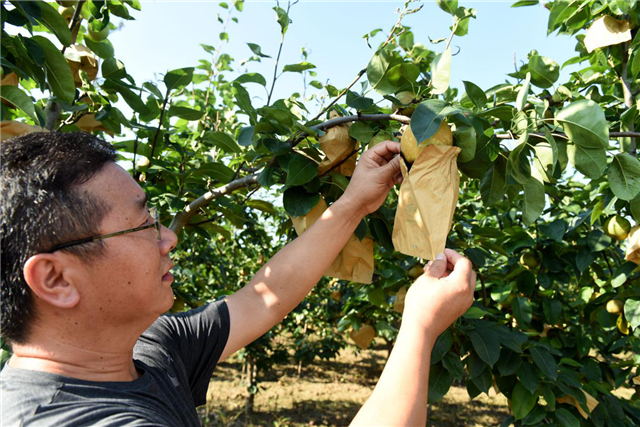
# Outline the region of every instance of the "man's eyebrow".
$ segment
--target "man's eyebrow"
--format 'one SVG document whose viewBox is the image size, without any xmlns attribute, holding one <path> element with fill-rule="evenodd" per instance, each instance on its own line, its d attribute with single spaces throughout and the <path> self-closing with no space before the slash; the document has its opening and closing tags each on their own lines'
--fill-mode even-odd
<svg viewBox="0 0 640 427">
<path fill-rule="evenodd" d="M 148 196 L 145 192 L 143 198 L 138 200 L 137 203 L 138 207 L 142 210 L 147 210 Z"/>
</svg>

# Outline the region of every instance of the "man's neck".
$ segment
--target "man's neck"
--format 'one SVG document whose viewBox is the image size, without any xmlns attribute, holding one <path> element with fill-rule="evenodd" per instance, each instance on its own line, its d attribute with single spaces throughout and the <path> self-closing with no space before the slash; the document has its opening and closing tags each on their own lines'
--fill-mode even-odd
<svg viewBox="0 0 640 427">
<path fill-rule="evenodd" d="M 136 380 L 140 376 L 133 362 L 133 349 L 136 339 L 124 340 L 118 344 L 102 342 L 98 339 L 92 340 L 89 345 L 83 345 L 82 341 L 76 338 L 72 340 L 49 336 L 43 336 L 41 331 L 33 331 L 27 344 L 13 344 L 13 350 L 14 354 L 8 363 L 12 367 L 22 369 L 41 371 L 88 381 L 105 382 L 123 382 Z"/>
</svg>

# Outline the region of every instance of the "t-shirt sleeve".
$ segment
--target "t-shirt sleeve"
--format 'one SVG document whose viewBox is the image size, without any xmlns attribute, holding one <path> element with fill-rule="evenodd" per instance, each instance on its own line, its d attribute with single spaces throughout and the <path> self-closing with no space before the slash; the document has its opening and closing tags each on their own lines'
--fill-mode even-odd
<svg viewBox="0 0 640 427">
<path fill-rule="evenodd" d="M 209 382 L 213 372 L 227 343 L 230 326 L 229 312 L 225 300 L 220 300 L 192 310 L 175 314 L 162 316 L 143 333 L 138 344 L 164 347 L 170 354 L 179 359 L 174 361 L 183 364 L 189 388 L 192 394 L 196 406 L 206 403 L 206 396 Z"/>
</svg>

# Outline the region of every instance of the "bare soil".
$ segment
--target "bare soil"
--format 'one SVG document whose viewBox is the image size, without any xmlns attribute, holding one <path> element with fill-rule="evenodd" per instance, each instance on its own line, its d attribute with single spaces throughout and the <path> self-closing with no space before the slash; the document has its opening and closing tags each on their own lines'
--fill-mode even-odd
<svg viewBox="0 0 640 427">
<path fill-rule="evenodd" d="M 255 397 L 253 415 L 245 414 L 245 404 L 248 393 L 241 370 L 241 364 L 232 358 L 217 367 L 209 387 L 207 404 L 199 409 L 203 426 L 235 427 L 240 426 L 344 426 L 348 424 L 372 392 L 386 360 L 387 352 L 381 348 L 365 351 L 348 348 L 342 351 L 336 360 L 316 362 L 312 365 L 304 366 L 299 377 L 296 365 L 277 366 L 273 371 L 259 374 L 260 390 Z M 428 410 L 428 425 L 442 427 L 474 427 L 497 426 L 508 416 L 507 400 L 501 395 L 497 397 L 492 391 L 490 397 L 484 394 L 471 401 L 464 386 L 453 386 L 442 401 L 430 406 Z"/>
</svg>

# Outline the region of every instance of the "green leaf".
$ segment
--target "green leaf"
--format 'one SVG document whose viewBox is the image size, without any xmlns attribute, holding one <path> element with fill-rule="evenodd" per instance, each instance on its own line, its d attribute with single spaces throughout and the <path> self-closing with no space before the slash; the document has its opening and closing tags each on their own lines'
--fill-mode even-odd
<svg viewBox="0 0 640 427">
<path fill-rule="evenodd" d="M 222 132 L 209 131 L 204 134 L 204 139 L 210 142 L 220 149 L 226 153 L 232 153 L 236 154 L 242 152 L 242 150 L 238 144 L 234 141 L 232 137 Z"/>
<path fill-rule="evenodd" d="M 187 67 L 185 68 L 177 69 L 169 71 L 164 77 L 164 82 L 167 88 L 167 94 L 173 90 L 179 89 L 191 83 L 193 76 L 194 67 Z"/>
<path fill-rule="evenodd" d="M 551 354 L 542 347 L 535 346 L 530 349 L 531 356 L 534 362 L 543 373 L 549 378 L 553 380 L 556 380 L 558 376 L 558 369 L 557 364 L 555 360 Z"/>
<path fill-rule="evenodd" d="M 357 110 L 365 110 L 369 108 L 373 105 L 373 99 L 365 97 L 348 89 L 346 97 L 346 102 L 348 106 Z"/>
<path fill-rule="evenodd" d="M 320 195 L 316 193 L 309 193 L 302 187 L 292 187 L 285 191 L 283 195 L 283 205 L 286 212 L 293 217 L 303 216 L 310 212 L 313 207 L 316 206 L 320 199 Z"/>
<path fill-rule="evenodd" d="M 458 7 L 458 1 L 456 0 L 436 0 L 439 7 L 444 11 L 452 15 L 454 15 L 454 14 Z"/>
<path fill-rule="evenodd" d="M 559 323 L 562 310 L 562 304 L 559 300 L 555 299 L 545 299 L 542 304 L 544 317 L 547 323 L 551 325 L 554 325 Z"/>
<path fill-rule="evenodd" d="M 505 192 L 506 179 L 505 174 L 505 164 L 504 160 L 497 160 L 484 175 L 482 179 L 480 189 L 483 202 L 485 206 L 492 206 L 499 202 L 503 199 Z"/>
<path fill-rule="evenodd" d="M 606 150 L 602 147 L 598 148 L 588 148 L 575 144 L 569 144 L 567 147 L 567 154 L 569 159 L 576 169 L 586 176 L 592 179 L 597 179 L 603 174 L 607 166 Z"/>
<path fill-rule="evenodd" d="M 579 419 L 566 409 L 564 408 L 558 408 L 554 413 L 557 421 L 561 427 L 580 427 L 580 423 Z"/>
<path fill-rule="evenodd" d="M 640 326 L 640 300 L 626 299 L 624 307 L 624 314 L 626 319 L 631 327 L 635 329 Z"/>
<path fill-rule="evenodd" d="M 428 403 L 432 403 L 441 399 L 448 391 L 452 385 L 453 379 L 450 373 L 445 368 L 438 364 L 439 365 L 432 365 L 429 373 L 428 396 Z"/>
<path fill-rule="evenodd" d="M 31 39 L 40 45 L 45 55 L 45 68 L 49 85 L 54 95 L 62 101 L 71 104 L 75 96 L 75 85 L 70 68 L 60 50 L 48 39 L 42 36 L 33 36 Z"/>
<path fill-rule="evenodd" d="M 266 79 L 259 73 L 245 73 L 234 80 L 234 82 L 243 83 L 248 83 L 250 82 L 259 84 L 263 86 L 266 86 Z"/>
<path fill-rule="evenodd" d="M 554 82 L 558 80 L 560 71 L 559 65 L 554 61 L 548 58 L 537 55 L 530 56 L 528 65 L 526 68 L 531 74 L 531 83 L 541 88 L 548 88 L 552 86 Z"/>
<path fill-rule="evenodd" d="M 375 133 L 375 129 L 374 129 L 365 122 L 356 122 L 351 126 L 349 128 L 349 136 L 363 143 L 366 143 L 371 140 L 371 139 Z"/>
<path fill-rule="evenodd" d="M 126 84 L 119 80 L 109 79 L 111 78 L 106 78 L 102 86 L 103 89 L 109 89 L 117 91 L 124 99 L 127 104 L 133 109 L 137 112 L 142 113 L 142 114 L 147 113 L 147 109 L 146 105 L 138 94 L 133 92 L 130 88 L 130 85 Z"/>
<path fill-rule="evenodd" d="M 241 128 L 238 137 L 238 144 L 242 146 L 249 146 L 253 144 L 254 134 L 254 127 L 252 126 L 246 126 Z"/>
<path fill-rule="evenodd" d="M 43 1 L 37 3 L 41 10 L 41 15 L 38 20 L 56 36 L 63 46 L 70 46 L 72 42 L 72 36 L 65 20 L 56 9 L 49 4 Z"/>
<path fill-rule="evenodd" d="M 516 103 L 517 111 L 519 112 L 523 110 L 526 104 L 530 86 L 531 74 L 530 72 L 527 72 L 526 77 L 519 91 L 516 99 Z"/>
<path fill-rule="evenodd" d="M 456 353 L 448 352 L 442 360 L 444 366 L 455 379 L 462 382 L 464 375 L 464 367 L 459 357 Z"/>
<path fill-rule="evenodd" d="M 517 1 L 513 4 L 510 6 L 513 8 L 537 5 L 539 2 L 539 0 L 521 0 Z"/>
<path fill-rule="evenodd" d="M 614 195 L 623 200 L 629 201 L 636 197 L 640 191 L 640 161 L 636 158 L 627 153 L 622 153 L 614 156 L 613 160 L 609 166 L 608 177 L 609 182 Z"/>
<path fill-rule="evenodd" d="M 287 31 L 288 27 L 290 23 L 290 19 L 285 10 L 277 6 L 272 8 L 276 12 L 277 16 L 277 20 L 281 28 L 281 33 L 284 35 Z"/>
<path fill-rule="evenodd" d="M 304 156 L 300 155 L 295 155 L 289 162 L 286 168 L 287 173 L 286 186 L 299 186 L 307 183 L 317 176 L 317 172 L 318 168 L 316 163 Z"/>
<path fill-rule="evenodd" d="M 0 92 L 0 98 L 12 104 L 17 108 L 21 110 L 37 123 L 39 123 L 35 112 L 34 103 L 30 97 L 24 92 L 16 86 L 9 85 L 5 85 Z"/>
<path fill-rule="evenodd" d="M 522 365 L 518 368 L 517 373 L 518 378 L 526 389 L 533 393 L 536 391 L 538 384 L 538 374 L 533 364 L 532 364 L 525 360 Z"/>
<path fill-rule="evenodd" d="M 192 176 L 204 176 L 218 181 L 225 184 L 231 181 L 235 175 L 234 171 L 225 165 L 221 163 L 215 162 L 205 163 L 192 173 Z"/>
<path fill-rule="evenodd" d="M 623 285 L 631 275 L 631 273 L 636 269 L 637 265 L 631 262 L 625 262 L 616 269 L 611 279 L 611 284 L 613 288 L 617 288 Z"/>
<path fill-rule="evenodd" d="M 261 52 L 261 46 L 258 45 L 253 43 L 246 43 L 254 54 L 260 57 L 267 58 L 269 58 L 272 57 Z"/>
<path fill-rule="evenodd" d="M 526 298 L 522 297 L 518 297 L 513 300 L 512 305 L 513 312 L 515 317 L 519 324 L 524 326 L 529 325 L 532 319 L 532 309 L 530 301 Z"/>
<path fill-rule="evenodd" d="M 506 167 L 507 176 L 513 178 L 517 183 L 525 185 L 531 178 L 531 167 L 529 159 L 529 156 L 531 152 L 531 148 L 527 142 L 528 132 L 524 132 L 519 139 L 519 145 L 517 146 L 510 152 Z"/>
<path fill-rule="evenodd" d="M 450 80 L 451 56 L 451 49 L 447 48 L 445 51 L 435 57 L 431 65 L 432 75 L 432 82 L 431 80 L 432 87 L 431 94 L 442 94 L 449 88 Z"/>
<path fill-rule="evenodd" d="M 431 99 L 419 103 L 413 114 L 410 126 L 415 137 L 418 142 L 424 141 L 432 136 L 436 133 L 445 117 L 460 112 L 456 109 L 448 106 L 445 101 L 437 99 Z"/>
<path fill-rule="evenodd" d="M 127 75 L 124 64 L 118 60 L 114 57 L 110 57 L 104 61 L 101 68 L 103 78 L 122 79 L 126 77 Z"/>
<path fill-rule="evenodd" d="M 202 118 L 205 112 L 186 107 L 172 105 L 168 111 L 169 117 L 178 117 L 185 120 L 190 121 L 196 121 Z"/>
<path fill-rule="evenodd" d="M 515 374 L 522 363 L 522 356 L 515 352 L 508 350 L 509 349 L 504 349 L 501 354 L 501 356 L 497 364 L 497 368 L 501 376 L 505 377 Z"/>
<path fill-rule="evenodd" d="M 458 162 L 462 162 L 462 163 L 470 161 L 475 157 L 477 141 L 476 132 L 473 126 L 461 125 L 456 127 L 455 131 L 452 132 L 455 140 L 455 145 L 461 148 L 461 152 L 458 156 Z"/>
<path fill-rule="evenodd" d="M 609 128 L 606 121 L 604 112 L 598 104 L 590 100 L 584 99 L 571 103 L 560 111 L 556 116 L 556 120 L 561 123 L 566 134 L 573 143 L 583 148 L 595 149 L 608 147 L 609 143 Z"/>
<path fill-rule="evenodd" d="M 251 103 L 251 99 L 247 90 L 239 83 L 236 82 L 232 84 L 233 86 L 232 92 L 233 92 L 236 102 L 239 108 L 247 114 L 248 114 L 253 124 L 257 121 L 257 116 L 256 112 Z"/>
<path fill-rule="evenodd" d="M 372 87 L 377 91 L 383 94 L 387 94 L 393 92 L 389 87 L 388 81 L 385 77 L 394 59 L 393 54 L 393 49 L 388 45 L 387 47 L 375 53 L 367 67 L 367 78 Z"/>
<path fill-rule="evenodd" d="M 481 359 L 491 367 L 492 367 L 498 359 L 500 354 L 500 343 L 499 336 L 495 332 L 488 328 L 479 328 L 474 331 L 471 331 L 467 333 L 471 341 L 476 352 Z"/>
<path fill-rule="evenodd" d="M 545 141 L 538 142 L 533 148 L 535 156 L 533 160 L 533 164 L 532 175 L 542 182 L 551 182 L 554 175 L 556 165 L 558 158 L 558 149 L 555 140 L 549 131 L 545 128 Z"/>
<path fill-rule="evenodd" d="M 596 229 L 589 233 L 588 238 L 588 244 L 591 252 L 597 252 L 601 251 L 605 249 L 611 245 L 612 241 L 611 237 L 607 236 L 603 231 Z"/>
<path fill-rule="evenodd" d="M 114 49 L 111 43 L 107 38 L 101 41 L 95 41 L 87 37 L 85 37 L 84 41 L 87 47 L 92 51 L 98 56 L 103 59 L 107 59 L 114 56 Z"/>
<path fill-rule="evenodd" d="M 432 350 L 431 359 L 431 364 L 433 365 L 439 362 L 447 353 L 450 349 L 453 343 L 453 337 L 451 331 L 448 329 L 437 338 Z"/>
<path fill-rule="evenodd" d="M 305 61 L 295 64 L 289 64 L 284 66 L 283 68 L 283 72 L 298 72 L 300 73 L 307 70 L 316 68 L 315 65 Z"/>
<path fill-rule="evenodd" d="M 524 197 L 522 213 L 523 213 L 523 223 L 527 227 L 535 222 L 541 215 L 545 205 L 545 194 L 544 185 L 535 178 L 530 177 L 524 186 Z"/>
<path fill-rule="evenodd" d="M 469 98 L 477 108 L 482 108 L 486 105 L 487 101 L 487 97 L 484 91 L 479 87 L 473 83 L 469 81 L 463 81 L 465 88 L 466 93 Z"/>
<path fill-rule="evenodd" d="M 537 394 L 532 393 L 527 390 L 520 382 L 514 388 L 512 397 L 511 402 L 511 407 L 514 416 L 516 420 L 523 419 L 533 408 L 536 405 L 538 398 Z"/>
<path fill-rule="evenodd" d="M 258 176 L 257 180 L 260 185 L 264 187 L 269 188 L 277 183 L 279 178 L 278 171 L 276 167 L 271 166 L 267 166 L 262 170 Z M 318 198 L 319 200 L 319 195 Z"/>
</svg>

